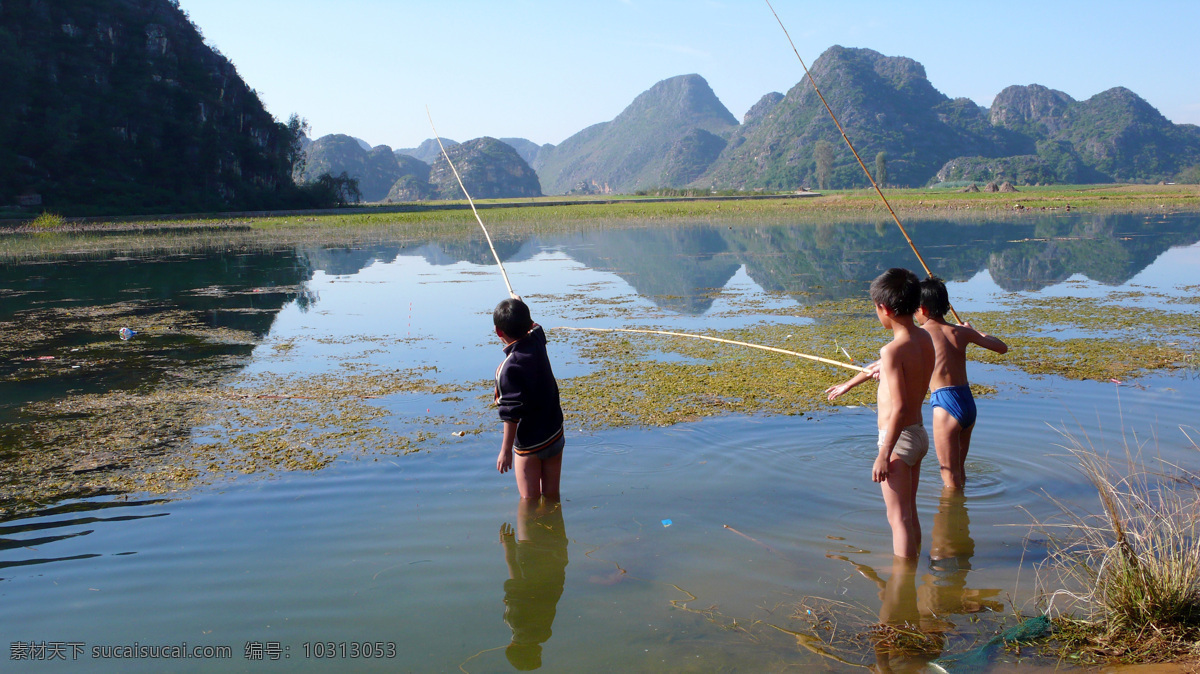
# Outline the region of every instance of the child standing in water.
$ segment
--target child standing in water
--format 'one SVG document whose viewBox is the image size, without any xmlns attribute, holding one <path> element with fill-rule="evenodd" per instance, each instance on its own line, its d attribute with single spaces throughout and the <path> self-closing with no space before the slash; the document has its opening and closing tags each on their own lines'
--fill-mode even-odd
<svg viewBox="0 0 1200 674">
<path fill-rule="evenodd" d="M 564 419 L 560 404 L 559 391 L 546 351 L 546 337 L 542 328 L 532 321 L 528 307 L 518 296 L 499 302 L 493 313 L 496 334 L 504 345 L 505 358 L 496 371 L 495 401 L 503 426 L 502 442 L 496 465 L 501 474 L 513 468 L 521 499 L 538 499 L 543 496 L 550 500 L 559 500 L 562 456 L 564 445 Z"/>
<path fill-rule="evenodd" d="M 870 294 L 880 325 L 893 331 L 893 340 L 881 349 L 879 363 L 867 370 L 877 369 L 880 382 L 878 392 L 878 454 L 872 466 L 872 480 L 880 483 L 892 534 L 894 555 L 901 558 L 913 558 L 919 555 L 921 535 L 915 500 L 921 461 L 928 450 L 928 436 L 923 425 L 922 406 L 935 364 L 935 353 L 931 337 L 913 322 L 921 300 L 920 282 L 916 275 L 906 269 L 892 268 L 877 277 L 870 286 Z M 869 373 L 863 373 L 843 384 L 827 389 L 831 400 L 869 377 Z"/>
<path fill-rule="evenodd" d="M 935 445 L 944 487 L 960 490 L 965 486 L 965 462 L 976 417 L 976 407 L 969 387 L 966 370 L 966 349 L 971 344 L 976 344 L 1000 354 L 1006 353 L 1007 347 L 1003 341 L 974 329 L 969 322 L 951 326 L 944 318 L 950 306 L 944 281 L 936 277 L 930 277 L 921 283 L 921 305 L 915 319 L 932 338 L 936 356 L 934 370 L 930 381 Z"/>
</svg>

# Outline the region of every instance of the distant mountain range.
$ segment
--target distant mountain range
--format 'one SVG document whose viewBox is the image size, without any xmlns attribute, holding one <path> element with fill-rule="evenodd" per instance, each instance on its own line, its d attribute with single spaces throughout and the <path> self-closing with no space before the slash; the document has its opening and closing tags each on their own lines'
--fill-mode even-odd
<svg viewBox="0 0 1200 674">
<path fill-rule="evenodd" d="M 358 180 L 363 202 L 463 199 L 462 192 L 435 140 L 426 140 L 417 150 L 427 157 L 429 145 L 438 150 L 431 165 L 417 158 L 382 144 L 366 150 L 358 139 L 343 134 L 331 134 L 311 142 L 305 149 L 306 164 L 296 179 L 301 182 L 310 182 L 327 173 L 335 175 L 343 173 Z M 442 139 L 446 149 L 473 198 L 533 197 L 542 195 L 537 175 L 513 147 L 496 139 L 485 137 L 462 143 Z"/>
<path fill-rule="evenodd" d="M 909 58 L 885 56 L 872 50 L 833 46 L 812 63 L 811 74 L 870 170 L 875 171 L 876 155 L 884 153 L 888 186 L 920 186 L 938 182 L 1009 182 L 1028 184 L 1164 181 L 1200 163 L 1200 126 L 1173 124 L 1135 93 L 1119 86 L 1082 101 L 1038 84 L 1007 87 L 987 109 L 965 98 L 950 99 L 931 85 L 921 64 Z M 728 111 L 702 77 L 693 73 L 660 81 L 634 99 L 615 119 L 588 127 L 556 145 L 538 145 L 522 138 L 503 138 L 536 172 L 542 188 L 549 194 L 629 193 L 656 188 L 769 189 L 785 190 L 819 186 L 815 148 L 826 141 L 834 151 L 826 185 L 833 188 L 865 187 L 868 182 L 806 78 L 785 93 L 766 93 L 739 121 Z M 341 164 L 340 168 L 361 179 L 366 200 L 383 198 L 362 158 L 360 165 Z M 431 163 L 441 156 L 436 140 L 429 139 L 416 148 L 395 151 Z M 386 198 L 428 194 L 417 180 L 409 180 Z"/>
<path fill-rule="evenodd" d="M 944 180 L 1008 180 L 1018 183 L 1151 182 L 1169 179 L 1186 168 L 1200 163 L 1200 126 L 1173 124 L 1133 92 L 1119 86 L 1082 101 L 1039 85 L 1005 88 L 988 110 L 965 98 L 951 99 L 932 87 L 921 64 L 909 58 L 884 56 L 872 50 L 832 46 L 811 66 L 813 77 L 871 171 L 877 154 L 884 151 L 891 186 L 918 186 Z M 829 183 L 830 187 L 861 187 L 868 183 L 809 82 L 803 79 L 786 94 L 767 93 L 738 123 L 697 74 L 666 79 L 642 94 L 614 120 L 589 127 L 537 157 L 533 163 L 548 193 L 625 192 L 648 188 L 689 186 L 722 189 L 789 189 L 817 185 L 814 145 L 823 139 L 835 149 Z"/>
<path fill-rule="evenodd" d="M 444 160 L 434 139 L 399 151 L 346 135 L 301 139 L 299 117 L 284 125 L 273 118 L 226 58 L 209 47 L 174 0 L 82 0 L 75 2 L 0 0 L 0 71 L 4 77 L 0 110 L 0 207 L 28 213 L 47 208 L 83 213 L 292 208 L 338 203 L 337 182 L 317 180 L 325 173 L 357 178 L 364 201 L 458 198 L 460 191 L 437 165 Z M 937 182 L 1006 180 L 1017 183 L 1155 182 L 1200 174 L 1200 126 L 1172 123 L 1134 92 L 1118 86 L 1081 101 L 1039 84 L 1007 87 L 986 109 L 965 98 L 951 99 L 933 87 L 920 63 L 871 51 L 832 46 L 812 64 L 812 74 L 870 169 L 875 170 L 876 154 L 885 154 L 889 186 L 918 186 Z M 480 138 L 460 144 L 444 139 L 473 195 L 498 197 L 590 193 L 628 193 L 660 187 L 787 190 L 818 184 L 815 148 L 824 140 L 834 149 L 827 184 L 835 188 L 861 187 L 868 183 L 806 79 L 785 93 L 767 93 L 738 122 L 699 74 L 663 79 L 639 95 L 614 119 L 588 127 L 557 145 L 539 145 L 523 138 Z"/>
</svg>

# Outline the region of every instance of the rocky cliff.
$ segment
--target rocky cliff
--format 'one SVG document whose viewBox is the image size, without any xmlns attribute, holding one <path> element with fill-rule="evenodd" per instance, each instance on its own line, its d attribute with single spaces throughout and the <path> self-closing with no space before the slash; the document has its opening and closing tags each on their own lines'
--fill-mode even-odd
<svg viewBox="0 0 1200 674">
<path fill-rule="evenodd" d="M 975 156 L 957 158 L 938 171 L 938 178 L 978 180 L 1002 172 L 1018 176 L 1016 182 L 1066 182 L 1154 181 L 1168 179 L 1181 170 L 1200 163 L 1200 129 L 1192 125 L 1174 125 L 1134 92 L 1122 87 L 1111 88 L 1084 101 L 1076 101 L 1065 93 L 1035 85 L 1008 87 L 997 96 L 989 113 L 990 124 L 1022 134 L 1037 143 L 1037 169 L 1029 171 L 1034 165 L 1028 157 L 991 159 Z M 1007 171 L 1002 164 L 1023 167 Z"/>
<path fill-rule="evenodd" d="M 453 163 L 472 198 L 480 199 L 491 198 L 534 197 L 543 196 L 537 173 L 517 154 L 512 147 L 494 138 L 482 137 L 447 148 L 447 154 Z M 433 163 L 429 178 L 430 191 L 439 199 L 465 199 L 464 195 L 449 165 L 444 157 Z"/>
<path fill-rule="evenodd" d="M 291 178 L 291 133 L 266 112 L 256 94 L 242 81 L 232 63 L 209 47 L 175 2 L 168 0 L 3 0 L 0 4 L 0 71 L 3 75 L 3 103 L 0 107 L 0 206 L 40 198 L 42 207 L 86 212 L 273 207 L 285 201 L 294 190 Z"/>
</svg>

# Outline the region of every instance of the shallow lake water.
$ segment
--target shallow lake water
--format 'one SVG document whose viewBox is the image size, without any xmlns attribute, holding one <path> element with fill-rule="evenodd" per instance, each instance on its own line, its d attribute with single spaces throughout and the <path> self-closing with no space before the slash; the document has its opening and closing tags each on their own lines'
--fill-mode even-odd
<svg viewBox="0 0 1200 674">
<path fill-rule="evenodd" d="M 114 495 L 56 502 L 0 524 L 0 627 L 6 641 L 58 648 L 64 659 L 8 662 L 13 671 L 284 671 L 339 670 L 500 672 L 539 665 L 547 671 L 776 671 L 803 665 L 845 672 L 857 667 L 822 657 L 785 630 L 804 631 L 808 597 L 840 601 L 865 620 L 908 617 L 924 626 L 952 624 L 943 651 L 954 654 L 973 646 L 972 618 L 1034 607 L 1034 565 L 1046 552 L 1027 525 L 1056 512 L 1046 495 L 1092 509 L 1096 498 L 1063 449 L 1062 427 L 1123 458 L 1126 445 L 1189 467 L 1199 458 L 1181 428 L 1196 425 L 1200 382 L 1194 369 L 1145 376 L 1123 383 L 1028 375 L 1009 367 L 974 364 L 971 381 L 997 389 L 980 401 L 963 498 L 941 493 L 936 461 L 924 461 L 918 504 L 925 539 L 916 569 L 894 569 L 879 487 L 869 480 L 876 421 L 870 408 L 825 408 L 803 416 L 727 415 L 662 428 L 568 429 L 561 509 L 520 510 L 513 477 L 494 471 L 500 431 L 449 438 L 418 453 L 398 455 L 362 447 L 319 471 L 243 477 L 168 496 Z M 136 299 L 165 302 L 257 334 L 260 343 L 229 349 L 242 375 L 318 373 L 362 365 L 400 369 L 434 365 L 439 382 L 487 381 L 502 355 L 488 314 L 506 290 L 483 242 L 411 242 L 158 259 L 51 260 L 3 267 L 2 318 L 35 307 L 83 307 Z M 688 331 L 803 320 L 803 305 L 825 299 L 864 298 L 868 280 L 888 266 L 917 266 L 901 237 L 885 223 L 862 224 L 729 226 L 705 224 L 597 229 L 497 242 L 514 286 L 550 333 L 550 354 L 559 380 L 586 373 L 589 365 L 554 332 L 557 326 L 640 327 Z M 1133 305 L 1196 312 L 1170 300 L 1195 296 L 1200 272 L 1200 216 L 1070 216 L 979 223 L 913 222 L 909 229 L 964 316 L 995 307 L 1000 297 L 1117 297 Z M 0 408 L 8 424 L 22 403 L 106 387 L 145 385 L 132 363 L 89 379 L 1 385 Z M 425 393 L 379 398 L 398 431 L 422 418 L 493 413 L 471 392 L 464 403 Z M 94 648 L 140 645 L 229 646 L 226 659 L 102 659 Z M 621 300 L 618 315 L 590 302 Z M 794 318 L 756 312 L 796 307 Z M 889 663 L 897 670 L 919 669 L 919 661 Z M 1002 337 L 1004 325 L 979 326 Z"/>
</svg>

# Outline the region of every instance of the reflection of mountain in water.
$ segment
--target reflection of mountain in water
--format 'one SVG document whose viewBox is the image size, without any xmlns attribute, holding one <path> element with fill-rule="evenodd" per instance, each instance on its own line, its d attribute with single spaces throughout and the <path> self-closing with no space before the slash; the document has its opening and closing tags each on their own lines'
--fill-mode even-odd
<svg viewBox="0 0 1200 674">
<path fill-rule="evenodd" d="M 562 240 L 546 241 L 592 267 L 611 270 L 664 307 L 686 313 L 704 313 L 712 303 L 708 289 L 723 287 L 743 263 L 752 279 L 768 291 L 792 293 L 803 301 L 860 297 L 872 278 L 893 265 L 919 269 L 918 261 L 897 228 L 890 221 L 873 224 L 811 224 L 787 226 L 722 228 L 703 225 L 683 228 L 578 233 Z M 913 221 L 905 225 L 933 271 L 947 280 L 967 280 L 986 268 L 1000 287 L 1008 291 L 1040 289 L 1060 282 L 1075 273 L 1103 283 L 1116 284 L 1127 282 L 1171 246 L 1191 244 L 1200 239 L 1200 217 L 1151 217 L 1128 215 L 1060 215 L 1009 222 L 968 223 L 943 221 Z M 654 295 L 672 295 L 667 301 Z"/>
<path fill-rule="evenodd" d="M 702 314 L 712 306 L 713 290 L 723 288 L 743 264 L 750 278 L 768 291 L 791 293 L 804 302 L 862 296 L 871 279 L 891 266 L 919 269 L 919 263 L 894 223 L 882 220 L 876 223 L 830 223 L 764 227 L 695 225 L 585 231 L 545 238 L 508 239 L 495 242 L 497 252 L 506 263 L 528 260 L 544 247 L 558 249 L 591 268 L 615 273 L 661 307 L 686 314 Z M 948 280 L 966 280 L 986 269 L 1001 288 L 1008 291 L 1038 290 L 1080 273 L 1103 284 L 1126 283 L 1171 246 L 1191 244 L 1200 239 L 1200 219 L 1194 216 L 1062 215 L 1023 218 L 1014 222 L 959 222 L 924 220 L 905 224 L 934 273 Z M 433 241 L 406 246 L 395 244 L 301 251 L 307 266 L 331 274 L 353 274 L 376 261 L 391 262 L 403 251 L 420 255 L 433 266 L 466 262 L 491 267 L 495 262 L 484 238 L 464 240 Z"/>
<path fill-rule="evenodd" d="M 486 266 L 495 265 L 491 251 L 483 237 L 464 240 L 437 240 L 406 245 L 395 243 L 338 247 L 307 247 L 300 249 L 299 254 L 312 269 L 330 275 L 353 275 L 377 262 L 390 263 L 401 254 L 421 256 L 429 265 L 444 266 L 465 262 Z M 505 262 L 516 262 L 526 260 L 534 256 L 540 249 L 536 239 L 494 240 L 496 251 Z"/>
<path fill-rule="evenodd" d="M 432 265 L 446 265 L 464 261 L 487 267 L 495 266 L 495 259 L 484 238 L 473 238 L 465 241 L 433 241 L 420 248 L 420 254 Z M 497 253 L 504 262 L 520 262 L 530 259 L 539 252 L 540 248 L 536 239 L 516 239 L 492 240 Z"/>
<path fill-rule="evenodd" d="M 117 259 L 44 262 L 0 266 L 0 286 L 20 292 L 14 295 L 0 295 L 0 320 L 7 320 L 34 307 L 97 307 L 133 301 L 162 305 L 170 309 L 205 314 L 211 327 L 225 327 L 249 331 L 260 337 L 268 332 L 277 312 L 289 301 L 304 293 L 299 286 L 311 278 L 311 269 L 295 256 L 272 253 L 251 253 L 234 255 L 186 255 L 149 259 Z"/>
<path fill-rule="evenodd" d="M 379 244 L 375 245 L 359 245 L 343 247 L 305 247 L 298 250 L 298 254 L 313 271 L 319 271 L 332 276 L 346 276 L 355 274 L 376 262 L 388 263 L 396 259 L 404 247 L 398 244 Z"/>
<path fill-rule="evenodd" d="M 1159 216 L 1115 215 L 1111 216 L 1087 216 L 1069 219 L 1047 218 L 1039 221 L 1027 237 L 1034 240 L 1009 243 L 1007 247 L 995 251 L 989 256 L 988 268 L 997 284 L 1009 291 L 1036 290 L 1061 282 L 1077 273 L 1098 282 L 1115 285 L 1123 284 L 1139 273 L 1170 247 L 1195 243 L 1200 235 L 1200 218 L 1167 218 Z"/>
<path fill-rule="evenodd" d="M 703 314 L 712 304 L 711 289 L 721 289 L 742 265 L 736 257 L 729 255 L 729 247 L 719 230 L 709 225 L 680 228 L 628 229 L 579 233 L 547 243 L 594 269 L 611 271 L 626 281 L 641 295 L 646 296 L 662 307 L 688 314 Z"/>
</svg>

